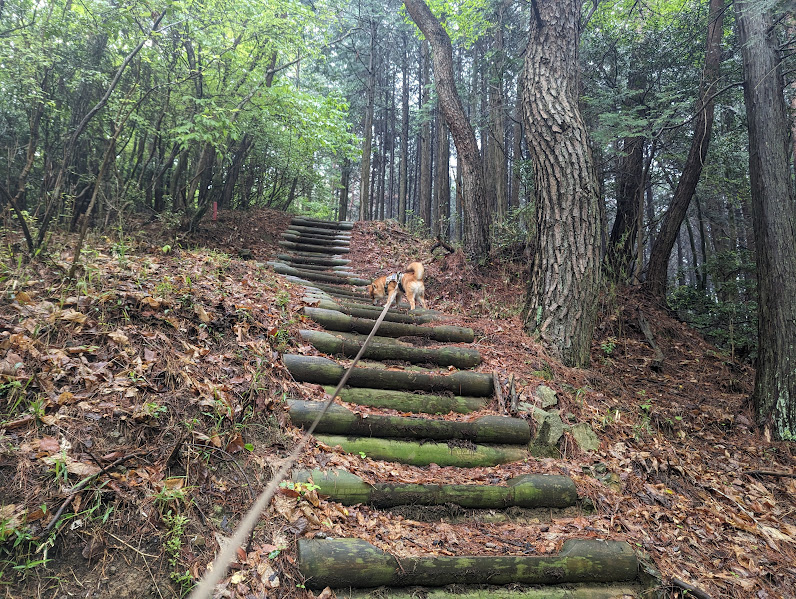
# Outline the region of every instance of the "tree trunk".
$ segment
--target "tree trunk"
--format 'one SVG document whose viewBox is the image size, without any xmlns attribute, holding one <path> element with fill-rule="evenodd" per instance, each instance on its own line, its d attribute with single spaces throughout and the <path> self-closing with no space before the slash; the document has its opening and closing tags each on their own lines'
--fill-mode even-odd
<svg viewBox="0 0 796 599">
<path fill-rule="evenodd" d="M 420 165 L 420 172 L 418 196 L 419 210 L 418 215 L 422 222 L 422 230 L 427 232 L 431 230 L 432 164 L 432 138 L 431 123 L 432 115 L 428 108 L 430 101 L 430 56 L 428 40 L 423 40 L 421 47 L 421 89 L 419 109 L 425 112 L 420 129 L 420 145 L 418 150 Z"/>
<path fill-rule="evenodd" d="M 462 170 L 462 193 L 464 228 L 464 251 L 470 258 L 481 258 L 487 256 L 489 252 L 487 197 L 484 181 L 483 165 L 474 133 L 466 115 L 456 87 L 453 71 L 452 46 L 448 35 L 423 0 L 404 0 L 407 11 L 429 41 L 432 47 L 435 81 L 441 109 L 449 126 L 457 151 Z"/>
<path fill-rule="evenodd" d="M 796 310 L 796 244 L 793 239 L 796 228 L 796 203 L 790 173 L 787 143 L 787 122 L 783 90 L 781 60 L 772 14 L 751 0 L 735 0 L 738 37 L 744 65 L 744 93 L 749 132 L 749 165 L 759 293 L 758 310 L 758 350 L 755 385 L 752 399 L 757 421 L 779 439 L 792 440 L 796 437 Z"/>
<path fill-rule="evenodd" d="M 368 75 L 366 87 L 366 105 L 363 129 L 363 138 L 360 177 L 359 220 L 366 220 L 370 196 L 370 181 L 372 134 L 375 97 L 375 85 L 376 75 L 375 68 L 376 34 L 377 25 L 375 20 L 371 20 L 370 27 L 370 54 L 368 64 Z"/>
<path fill-rule="evenodd" d="M 533 4 L 539 11 L 531 21 L 531 28 L 524 68 L 524 117 L 528 146 L 534 165 L 538 232 L 530 270 L 530 280 L 523 313 L 527 332 L 543 336 L 566 366 L 587 367 L 596 315 L 600 276 L 600 234 L 603 218 L 587 132 L 578 107 L 578 49 L 581 0 L 571 2 L 545 2 Z"/>
<path fill-rule="evenodd" d="M 714 103 L 712 98 L 718 80 L 721 57 L 721 42 L 723 31 L 723 15 L 725 0 L 710 0 L 705 59 L 697 116 L 694 121 L 694 133 L 689 153 L 671 203 L 663 218 L 659 234 L 652 248 L 644 287 L 652 295 L 662 300 L 666 294 L 669 258 L 680 228 L 684 219 L 700 178 L 710 142 L 714 113 Z"/>
<path fill-rule="evenodd" d="M 506 186 L 507 180 L 505 142 L 505 102 L 503 90 L 504 66 L 504 38 L 503 40 L 505 2 L 501 1 L 495 9 L 495 19 L 494 36 L 492 42 L 490 65 L 488 72 L 488 107 L 489 120 L 487 134 L 486 169 L 487 189 L 494 190 L 494 194 L 490 193 L 490 198 L 494 203 L 494 214 L 497 220 L 503 220 L 506 215 L 508 203 Z"/>
<path fill-rule="evenodd" d="M 444 239 L 449 239 L 450 192 L 450 173 L 449 169 L 450 151 L 448 128 L 443 115 L 438 113 L 437 122 L 437 149 L 435 185 L 435 215 L 433 231 L 434 236 Z"/>
<path fill-rule="evenodd" d="M 408 195 L 408 180 L 407 167 L 409 151 L 409 95 L 408 72 L 408 40 L 406 35 L 403 35 L 402 78 L 402 84 L 401 107 L 402 114 L 401 119 L 401 146 L 399 162 L 399 182 L 398 205 L 398 220 L 401 225 L 406 224 L 407 197 Z"/>
</svg>

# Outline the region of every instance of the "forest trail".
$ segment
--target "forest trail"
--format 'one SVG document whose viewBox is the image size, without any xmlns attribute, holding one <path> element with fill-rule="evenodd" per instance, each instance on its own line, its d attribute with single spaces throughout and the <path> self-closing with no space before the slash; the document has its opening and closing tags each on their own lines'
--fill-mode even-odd
<svg viewBox="0 0 796 599">
<path fill-rule="evenodd" d="M 473 329 L 446 325 L 447 315 L 431 310 L 411 311 L 393 306 L 338 397 L 352 408 L 333 403 L 319 419 L 313 436 L 323 449 L 316 462 L 325 463 L 324 452 L 355 454 L 385 463 L 381 479 L 358 476 L 356 467 L 296 468 L 291 485 L 301 493 L 311 490 L 343 506 L 368 505 L 378 510 L 397 510 L 397 518 L 437 519 L 448 526 L 451 545 L 430 539 L 394 538 L 389 529 L 377 532 L 381 547 L 360 537 L 333 538 L 322 535 L 297 540 L 297 561 L 308 588 L 318 591 L 330 586 L 338 596 L 361 596 L 379 586 L 379 596 L 413 597 L 421 586 L 424 596 L 520 597 L 524 599 L 642 597 L 638 557 L 628 542 L 584 529 L 580 535 L 550 539 L 542 552 L 532 540 L 548 529 L 545 523 L 555 514 L 581 514 L 590 507 L 578 497 L 574 481 L 568 476 L 537 472 L 532 448 L 539 436 L 526 419 L 505 415 L 510 407 L 496 388 L 493 373 L 475 372 L 482 356 L 470 346 L 475 338 Z M 304 316 L 327 331 L 300 330 L 303 341 L 337 359 L 284 353 L 281 360 L 297 382 L 322 386 L 330 395 L 346 370 L 347 360 L 357 355 L 383 307 L 370 304 L 368 295 L 350 289 L 370 282 L 351 271 L 347 258 L 352 224 L 294 218 L 280 243 L 288 252 L 269 264 L 292 283 L 304 286 Z M 403 482 L 390 463 L 450 469 L 489 468 L 494 474 L 488 479 L 461 485 L 458 481 Z M 527 541 L 517 543 L 493 530 L 495 539 L 475 555 L 466 538 L 473 527 L 491 527 L 496 522 Z M 292 424 L 307 429 L 322 412 L 323 401 L 289 400 L 288 407 Z M 515 464 L 510 471 L 500 472 L 503 464 Z M 357 413 L 359 405 L 369 408 L 368 413 Z M 369 539 L 374 531 L 363 531 Z"/>
</svg>

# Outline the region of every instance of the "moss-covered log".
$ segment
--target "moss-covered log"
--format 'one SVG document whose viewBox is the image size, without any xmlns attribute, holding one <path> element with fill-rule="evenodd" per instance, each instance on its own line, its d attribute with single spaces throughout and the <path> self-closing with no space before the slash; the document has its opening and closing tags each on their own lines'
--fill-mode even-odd
<svg viewBox="0 0 796 599">
<path fill-rule="evenodd" d="M 352 230 L 354 222 L 348 221 L 324 221 L 319 219 L 315 219 L 307 217 L 294 217 L 291 221 L 290 225 L 298 225 L 302 226 L 332 230 Z"/>
<path fill-rule="evenodd" d="M 421 596 L 425 599 L 620 599 L 640 598 L 646 596 L 642 585 L 629 583 L 613 584 L 570 584 L 559 586 L 548 585 L 541 588 L 531 588 L 475 587 L 465 588 L 459 585 L 452 589 L 424 588 L 420 594 L 417 589 L 389 589 L 381 588 L 374 591 L 345 589 L 335 589 L 336 599 L 417 599 Z"/>
<path fill-rule="evenodd" d="M 459 395 L 479 397 L 487 396 L 491 398 L 493 391 L 493 375 L 468 371 L 457 371 L 445 375 L 419 370 L 388 370 L 384 369 L 355 367 L 348 380 L 348 385 L 354 387 L 366 387 L 376 389 L 415 390 L 433 392 L 449 392 Z M 345 372 L 344 367 L 329 359 L 313 356 L 305 356 L 293 354 L 283 354 L 282 361 L 297 381 L 327 385 L 337 385 Z"/>
<path fill-rule="evenodd" d="M 471 328 L 448 326 L 437 326 L 429 327 L 403 323 L 389 322 L 383 322 L 378 331 L 379 335 L 391 337 L 413 336 L 426 337 L 437 341 L 471 343 L 474 339 L 474 332 Z M 304 312 L 307 316 L 329 330 L 367 334 L 372 330 L 375 320 L 355 317 L 332 310 L 326 310 L 319 308 L 305 307 Z"/>
<path fill-rule="evenodd" d="M 303 234 L 347 238 L 351 238 L 351 232 L 349 231 L 334 229 L 326 229 L 315 227 L 309 227 L 301 225 L 291 225 L 284 231 L 293 234 Z"/>
<path fill-rule="evenodd" d="M 296 235 L 285 232 L 282 235 L 282 239 L 296 243 L 303 244 L 307 244 L 325 246 L 349 246 L 349 240 L 347 239 L 323 237 L 324 236 L 315 236 L 306 234 Z"/>
<path fill-rule="evenodd" d="M 280 260 L 285 261 L 289 260 L 295 263 L 309 264 L 323 266 L 344 266 L 349 264 L 351 260 L 339 258 L 333 258 L 318 256 L 311 257 L 298 255 L 286 254 L 280 254 L 276 257 Z"/>
<path fill-rule="evenodd" d="M 364 455 L 370 458 L 418 466 L 425 466 L 432 464 L 462 468 L 487 467 L 524 460 L 530 458 L 530 453 L 522 447 L 507 445 L 480 445 L 461 442 L 432 442 L 408 441 L 380 438 L 351 437 L 336 435 L 316 434 L 315 439 L 332 447 L 339 446 L 348 453 Z"/>
<path fill-rule="evenodd" d="M 354 277 L 348 277 L 332 274 L 321 273 L 314 271 L 294 268 L 283 263 L 269 261 L 267 264 L 273 268 L 276 273 L 293 276 L 302 278 L 306 280 L 319 281 L 331 284 L 361 286 L 369 284 L 367 280 Z"/>
<path fill-rule="evenodd" d="M 348 253 L 351 250 L 346 246 L 325 246 L 312 244 L 298 243 L 282 240 L 278 242 L 280 246 L 296 251 L 335 255 Z"/>
<path fill-rule="evenodd" d="M 452 584 L 479 584 L 504 585 L 513 583 L 533 585 L 544 584 L 621 582 L 637 579 L 638 560 L 627 542 L 592 540 L 567 540 L 558 555 L 512 556 L 446 556 L 401 558 L 400 561 L 393 556 L 360 539 L 300 539 L 298 543 L 298 566 L 309 588 L 339 587 L 366 588 L 381 586 L 426 586 L 439 587 Z"/>
<path fill-rule="evenodd" d="M 300 277 L 285 275 L 287 280 L 293 283 L 305 286 L 307 288 L 316 288 L 328 294 L 333 297 L 338 297 L 349 300 L 363 300 L 365 297 L 362 293 L 318 282 L 309 281 Z"/>
<path fill-rule="evenodd" d="M 377 389 L 346 387 L 339 392 L 340 399 L 345 402 L 368 406 L 393 409 L 403 412 L 435 414 L 446 414 L 450 412 L 461 413 L 470 413 L 484 408 L 491 400 L 487 397 L 479 397 L 449 396 L 429 394 L 421 394 L 404 391 Z M 334 386 L 324 386 L 325 392 L 331 395 L 334 391 Z"/>
<path fill-rule="evenodd" d="M 321 297 L 317 307 L 323 309 L 336 311 L 356 317 L 376 320 L 384 307 L 381 306 L 343 301 L 337 302 Z M 407 312 L 402 312 L 395 308 L 391 308 L 385 317 L 387 321 L 411 324 L 423 324 L 439 320 L 443 317 L 433 311 L 419 310 Z"/>
<path fill-rule="evenodd" d="M 344 266 L 339 266 L 319 265 L 307 263 L 295 262 L 291 259 L 278 261 L 301 270 L 301 269 L 329 274 L 333 274 L 347 277 L 356 276 L 354 272 L 350 267 Z"/>
<path fill-rule="evenodd" d="M 370 504 L 380 508 L 394 507 L 401 505 L 442 505 L 452 503 L 468 509 L 504 509 L 508 507 L 535 508 L 563 508 L 573 506 L 577 503 L 577 492 L 574 482 L 569 477 L 558 475 L 528 474 L 509 479 L 506 485 L 432 485 L 400 483 L 380 483 L 369 484 L 359 477 L 342 469 L 324 470 L 317 469 L 295 471 L 292 478 L 297 482 L 307 482 L 311 479 L 321 493 L 342 504 L 351 505 L 359 503 Z"/>
<path fill-rule="evenodd" d="M 473 421 L 464 422 L 416 417 L 371 414 L 365 419 L 341 405 L 332 404 L 323 416 L 315 429 L 316 433 L 340 435 L 387 438 L 450 440 L 465 440 L 477 443 L 513 445 L 527 445 L 530 441 L 530 431 L 528 423 L 523 419 L 491 415 L 485 415 Z M 295 426 L 308 428 L 322 411 L 324 403 L 316 401 L 288 400 L 290 419 Z"/>
<path fill-rule="evenodd" d="M 465 369 L 477 366 L 481 360 L 480 354 L 476 349 L 454 346 L 445 346 L 437 348 L 415 347 L 392 338 L 374 336 L 363 354 L 364 358 L 375 360 L 400 360 L 420 364 L 428 363 Z M 355 357 L 363 346 L 366 336 L 346 333 L 331 334 L 324 331 L 300 330 L 301 337 L 321 352 L 332 355 L 342 355 L 348 357 Z"/>
</svg>

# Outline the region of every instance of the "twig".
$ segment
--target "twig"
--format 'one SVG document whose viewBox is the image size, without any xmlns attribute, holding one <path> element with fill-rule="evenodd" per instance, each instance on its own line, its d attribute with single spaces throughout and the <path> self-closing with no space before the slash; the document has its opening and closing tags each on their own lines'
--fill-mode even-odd
<svg viewBox="0 0 796 599">
<path fill-rule="evenodd" d="M 132 550 L 138 554 L 143 557 L 155 558 L 156 559 L 161 556 L 155 555 L 147 554 L 131 545 L 122 539 L 112 533 L 106 531 L 106 534 L 121 543 L 128 548 Z"/>
<path fill-rule="evenodd" d="M 642 312 L 639 309 L 638 317 L 638 321 L 641 329 L 647 341 L 654 351 L 655 357 L 651 367 L 651 369 L 657 372 L 661 371 L 664 363 L 664 355 L 662 351 L 655 341 L 655 340 L 650 327 Z"/>
<path fill-rule="evenodd" d="M 47 526 L 43 529 L 43 533 L 47 533 L 56 525 L 64 511 L 69 506 L 76 495 L 92 481 L 118 465 L 131 458 L 139 455 L 138 453 L 134 453 L 120 458 L 103 468 L 95 474 L 90 475 L 82 480 L 76 485 L 72 489 L 69 494 L 56 512 L 54 516 Z"/>
<path fill-rule="evenodd" d="M 502 388 L 502 384 L 499 376 L 497 370 L 493 370 L 493 383 L 500 413 L 505 416 L 506 412 L 506 409 L 503 397 Z"/>
<path fill-rule="evenodd" d="M 514 374 L 512 372 L 509 377 L 509 382 L 510 412 L 512 415 L 516 415 L 518 411 L 518 395 L 516 390 L 514 378 Z"/>
<path fill-rule="evenodd" d="M 754 476 L 766 476 L 783 477 L 796 478 L 796 473 L 792 472 L 780 471 L 758 470 L 750 470 L 743 473 Z"/>
<path fill-rule="evenodd" d="M 690 594 L 699 599 L 711 599 L 710 595 L 704 591 L 677 578 L 671 578 L 671 584 L 682 589 L 686 591 Z"/>
</svg>

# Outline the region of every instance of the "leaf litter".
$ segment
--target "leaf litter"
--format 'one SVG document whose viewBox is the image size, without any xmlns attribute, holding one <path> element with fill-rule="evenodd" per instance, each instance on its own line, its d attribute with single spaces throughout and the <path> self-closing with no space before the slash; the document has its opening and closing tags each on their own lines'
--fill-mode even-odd
<svg viewBox="0 0 796 599">
<path fill-rule="evenodd" d="M 279 352 L 318 353 L 298 340 L 298 328 L 319 328 L 301 315 L 301 292 L 261 265 L 279 251 L 276 242 L 290 217 L 270 210 L 251 214 L 223 213 L 191 239 L 152 244 L 158 234 L 142 226 L 138 237 L 93 240 L 78 281 L 67 285 L 60 277 L 71 239 L 36 271 L 17 269 L 0 310 L 0 382 L 2 386 L 0 535 L 6 596 L 29 596 L 33 589 L 72 592 L 90 587 L 100 596 L 180 596 L 186 580 L 199 578 L 300 435 L 284 414 L 284 399 L 325 399 L 318 385 L 297 385 L 280 363 Z M 554 388 L 563 417 L 592 425 L 602 444 L 597 452 L 580 451 L 568 433 L 561 443 L 561 456 L 489 468 L 415 467 L 379 461 L 313 443 L 301 458 L 300 467 L 345 468 L 368 481 L 497 484 L 524 473 L 566 474 L 575 480 L 582 503 L 576 510 L 501 514 L 441 507 L 442 522 L 413 513 L 337 504 L 311 490 L 281 489 L 247 547 L 241 548 L 217 595 L 227 597 L 308 595 L 295 565 L 294 540 L 314 536 L 358 536 L 397 555 L 518 555 L 556 552 L 565 538 L 623 538 L 647 554 L 667 582 L 677 577 L 719 597 L 793 597 L 796 556 L 796 482 L 792 444 L 768 442 L 754 427 L 747 400 L 753 380 L 752 369 L 721 354 L 678 320 L 630 289 L 603 301 L 589 370 L 566 369 L 522 331 L 523 264 L 498 257 L 480 270 L 389 223 L 358 223 L 352 237 L 352 269 L 366 276 L 385 274 L 419 258 L 426 264 L 427 297 L 432 307 L 451 314 L 449 324 L 474 327 L 483 362 L 476 370 L 499 373 L 506 397 L 508 375 L 514 375 L 520 402 L 534 404 L 539 384 Z M 659 373 L 650 367 L 654 354 L 635 324 L 640 310 L 647 316 L 666 359 Z M 396 412 L 351 406 L 361 415 Z M 240 260 L 241 249 L 248 249 L 256 260 Z M 34 565 L 39 559 L 49 559 L 46 573 Z M 501 411 L 495 400 L 481 414 Z M 450 415 L 443 418 L 466 420 L 474 416 Z"/>
</svg>

